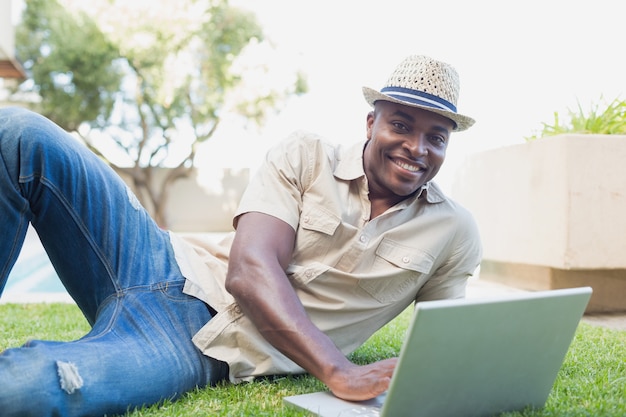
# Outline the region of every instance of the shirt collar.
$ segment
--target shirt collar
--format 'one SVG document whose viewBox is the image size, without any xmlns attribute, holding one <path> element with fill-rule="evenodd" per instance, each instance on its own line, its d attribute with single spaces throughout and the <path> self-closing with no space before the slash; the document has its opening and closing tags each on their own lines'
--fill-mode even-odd
<svg viewBox="0 0 626 417">
<path fill-rule="evenodd" d="M 358 142 L 346 148 L 340 148 L 336 155 L 336 159 L 337 159 L 334 171 L 334 176 L 342 180 L 350 181 L 365 176 L 363 165 L 363 151 L 365 142 Z"/>
<path fill-rule="evenodd" d="M 342 180 L 350 181 L 358 178 L 365 177 L 365 173 L 363 167 L 363 150 L 366 142 L 359 142 L 346 148 L 341 149 L 336 154 L 337 161 L 334 172 L 334 176 Z M 431 181 L 424 185 L 414 196 L 403 201 L 400 205 L 404 206 L 408 205 L 423 197 L 428 203 L 437 203 L 445 201 L 446 197 L 437 184 Z"/>
</svg>

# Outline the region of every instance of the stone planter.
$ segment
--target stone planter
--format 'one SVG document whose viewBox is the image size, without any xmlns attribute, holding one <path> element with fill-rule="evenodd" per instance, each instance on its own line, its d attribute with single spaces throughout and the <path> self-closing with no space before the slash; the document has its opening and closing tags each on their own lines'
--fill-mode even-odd
<svg viewBox="0 0 626 417">
<path fill-rule="evenodd" d="M 480 271 L 480 278 L 531 290 L 549 289 L 590 285 L 594 291 L 587 312 L 626 311 L 626 136 L 608 135 L 561 135 L 527 143 L 494 149 L 473 155 L 468 159 L 455 178 L 452 191 L 453 197 L 473 212 L 480 227 L 484 246 L 484 257 Z"/>
</svg>

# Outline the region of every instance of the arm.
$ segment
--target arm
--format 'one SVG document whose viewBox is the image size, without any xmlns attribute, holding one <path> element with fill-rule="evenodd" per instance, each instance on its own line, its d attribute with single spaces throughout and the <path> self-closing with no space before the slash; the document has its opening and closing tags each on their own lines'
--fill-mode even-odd
<svg viewBox="0 0 626 417">
<path fill-rule="evenodd" d="M 397 360 L 391 359 L 364 366 L 352 364 L 326 335 L 311 322 L 284 271 L 290 262 L 296 233 L 287 223 L 266 214 L 251 212 L 241 216 L 238 221 L 237 232 L 232 246 L 226 283 L 227 290 L 232 294 L 244 313 L 255 325 L 263 336 L 277 349 L 307 371 L 325 383 L 336 396 L 350 400 L 363 400 L 375 397 L 387 389 Z"/>
<path fill-rule="evenodd" d="M 482 248 L 478 228 L 471 214 L 465 210 L 461 210 L 457 216 L 458 222 L 451 249 L 447 253 L 445 261 L 436 272 L 420 290 L 416 302 L 431 300 L 465 298 L 467 279 L 474 274 L 482 258 Z"/>
</svg>

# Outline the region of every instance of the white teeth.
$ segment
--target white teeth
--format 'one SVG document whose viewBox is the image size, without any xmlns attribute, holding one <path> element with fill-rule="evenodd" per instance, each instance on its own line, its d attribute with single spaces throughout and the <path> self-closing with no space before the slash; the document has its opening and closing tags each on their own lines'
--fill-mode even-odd
<svg viewBox="0 0 626 417">
<path fill-rule="evenodd" d="M 394 161 L 397 165 L 404 169 L 408 170 L 412 172 L 416 172 L 420 170 L 420 168 L 416 166 L 412 165 L 402 162 L 398 161 Z"/>
</svg>

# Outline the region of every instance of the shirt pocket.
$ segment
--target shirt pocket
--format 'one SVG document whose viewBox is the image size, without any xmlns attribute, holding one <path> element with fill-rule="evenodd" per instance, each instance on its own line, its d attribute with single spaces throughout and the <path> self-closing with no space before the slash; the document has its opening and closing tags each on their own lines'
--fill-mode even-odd
<svg viewBox="0 0 626 417">
<path fill-rule="evenodd" d="M 296 287 L 304 288 L 314 280 L 329 270 L 330 266 L 314 262 L 305 266 L 292 264 L 288 266 L 286 273 L 292 282 Z"/>
<path fill-rule="evenodd" d="M 417 248 L 410 247 L 385 238 L 376 249 L 376 258 L 373 265 L 372 278 L 359 279 L 359 287 L 381 303 L 390 303 L 407 296 L 407 290 L 414 295 L 429 277 L 434 264 L 434 256 Z"/>
<path fill-rule="evenodd" d="M 306 254 L 306 260 L 321 260 L 333 245 L 335 232 L 341 223 L 341 218 L 334 213 L 319 205 L 310 205 L 303 208 L 301 213 L 298 231 L 296 237 L 294 252 L 294 257 L 299 258 L 299 254 Z"/>
<path fill-rule="evenodd" d="M 232 336 L 233 329 L 236 322 L 240 321 L 245 316 L 237 303 L 231 303 L 231 304 L 211 318 L 193 337 L 193 341 L 199 349 L 206 353 L 206 351 L 216 340 L 224 335 L 224 334 Z M 236 338 L 226 337 L 227 340 L 236 340 Z"/>
</svg>

